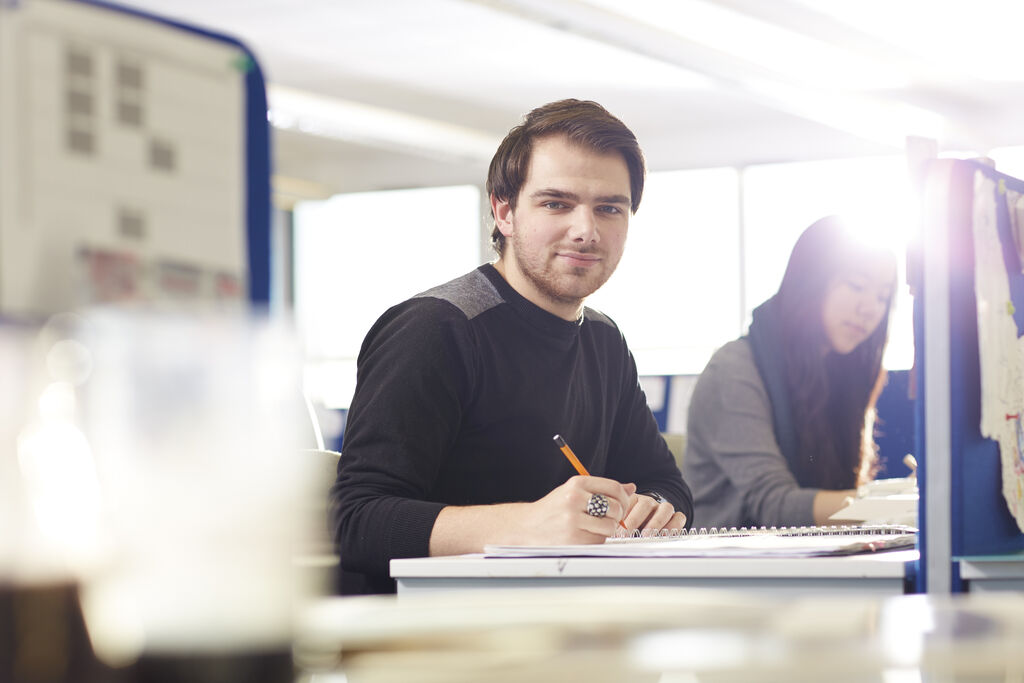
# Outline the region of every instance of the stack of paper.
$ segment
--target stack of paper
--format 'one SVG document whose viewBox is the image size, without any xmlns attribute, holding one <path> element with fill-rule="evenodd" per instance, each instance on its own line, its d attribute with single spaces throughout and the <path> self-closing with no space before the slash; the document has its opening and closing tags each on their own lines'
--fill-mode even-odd
<svg viewBox="0 0 1024 683">
<path fill-rule="evenodd" d="M 919 495 L 915 477 L 876 480 L 860 487 L 857 496 L 850 504 L 833 514 L 830 519 L 866 524 L 889 524 L 917 526 L 917 519 Z"/>
<path fill-rule="evenodd" d="M 892 526 L 888 527 L 820 527 L 768 530 L 701 532 L 665 537 L 612 538 L 602 544 L 533 546 L 493 545 L 484 547 L 487 557 L 587 557 L 803 557 L 845 555 L 893 549 L 914 547 L 916 543 L 916 528 Z"/>
</svg>

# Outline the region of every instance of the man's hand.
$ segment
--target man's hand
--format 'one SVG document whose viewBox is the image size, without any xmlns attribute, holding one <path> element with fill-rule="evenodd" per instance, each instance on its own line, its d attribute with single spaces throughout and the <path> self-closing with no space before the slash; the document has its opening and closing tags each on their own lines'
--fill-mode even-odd
<svg viewBox="0 0 1024 683">
<path fill-rule="evenodd" d="M 621 484 L 614 480 L 592 476 L 573 476 L 541 499 L 528 505 L 527 528 L 523 530 L 525 534 L 537 537 L 526 544 L 565 544 L 600 543 L 606 538 L 614 535 L 633 503 L 636 488 L 634 484 Z M 602 517 L 593 516 L 587 512 L 589 502 L 594 494 L 604 495 L 608 505 L 607 513 Z"/>
<path fill-rule="evenodd" d="M 635 504 L 635 486 L 596 476 L 574 476 L 535 502 L 443 508 L 435 521 L 430 540 L 430 555 L 446 555 L 482 552 L 485 545 L 555 545 L 600 543 L 623 527 L 618 524 Z M 606 497 L 608 507 L 604 516 L 596 517 L 587 512 L 588 504 L 595 493 Z"/>
<path fill-rule="evenodd" d="M 664 500 L 659 501 L 652 495 L 641 494 L 632 496 L 632 503 L 625 520 L 626 527 L 640 530 L 642 535 L 653 535 L 665 529 L 672 530 L 685 528 L 686 516 L 680 512 L 676 512 L 672 504 Z"/>
</svg>

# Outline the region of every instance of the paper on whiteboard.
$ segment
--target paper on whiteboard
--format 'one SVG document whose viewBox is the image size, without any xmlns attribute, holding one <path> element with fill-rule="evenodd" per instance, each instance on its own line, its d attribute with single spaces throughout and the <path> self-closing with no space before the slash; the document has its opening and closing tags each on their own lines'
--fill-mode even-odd
<svg viewBox="0 0 1024 683">
<path fill-rule="evenodd" d="M 998 441 L 1001 457 L 1003 494 L 1019 528 L 1024 531 L 1024 408 L 1024 343 L 1018 338 L 1006 269 L 997 228 L 997 201 L 1007 201 L 1012 213 L 1020 197 L 1017 193 L 1007 192 L 1001 184 L 998 188 L 995 182 L 978 172 L 975 177 L 973 228 L 975 263 L 975 282 L 982 400 L 980 430 L 982 435 Z"/>
</svg>

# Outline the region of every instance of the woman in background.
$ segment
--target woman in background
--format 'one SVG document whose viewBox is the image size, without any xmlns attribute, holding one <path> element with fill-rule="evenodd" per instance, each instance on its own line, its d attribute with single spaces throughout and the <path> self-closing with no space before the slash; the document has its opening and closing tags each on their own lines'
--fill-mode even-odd
<svg viewBox="0 0 1024 683">
<path fill-rule="evenodd" d="M 682 470 L 694 493 L 695 523 L 703 527 L 828 525 L 830 515 L 842 508 L 859 484 L 871 477 L 875 461 L 875 446 L 872 435 L 874 404 L 884 382 L 881 365 L 896 282 L 896 260 L 892 253 L 858 243 L 838 217 L 826 217 L 809 226 L 794 245 L 779 291 L 755 310 L 748 335 L 723 346 L 715 353 L 698 380 L 689 406 L 687 448 Z"/>
</svg>

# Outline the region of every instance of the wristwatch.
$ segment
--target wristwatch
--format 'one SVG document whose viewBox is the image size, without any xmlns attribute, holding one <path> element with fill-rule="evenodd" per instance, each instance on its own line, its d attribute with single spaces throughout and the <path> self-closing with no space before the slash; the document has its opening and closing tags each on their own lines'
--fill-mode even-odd
<svg viewBox="0 0 1024 683">
<path fill-rule="evenodd" d="M 653 491 L 645 491 L 640 495 L 645 495 L 652 498 L 660 504 L 670 502 L 657 492 Z"/>
</svg>

